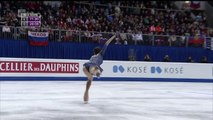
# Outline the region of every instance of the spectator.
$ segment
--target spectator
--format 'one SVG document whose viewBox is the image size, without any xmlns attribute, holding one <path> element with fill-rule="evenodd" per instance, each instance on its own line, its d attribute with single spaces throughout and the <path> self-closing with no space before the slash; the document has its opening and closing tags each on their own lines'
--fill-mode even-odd
<svg viewBox="0 0 213 120">
<path fill-rule="evenodd" d="M 191 56 L 188 56 L 186 62 L 194 62 L 194 61 Z"/>
<path fill-rule="evenodd" d="M 3 32 L 11 33 L 9 32 L 11 32 L 10 28 L 6 22 L 5 26 L 3 26 L 2 31 Z"/>
<path fill-rule="evenodd" d="M 157 33 L 163 32 L 162 31 L 162 27 L 159 25 L 157 25 L 156 28 L 155 28 Z"/>
<path fill-rule="evenodd" d="M 12 36 L 10 28 L 7 24 L 6 22 L 6 25 L 2 27 L 3 37 L 4 38 L 11 38 Z"/>
<path fill-rule="evenodd" d="M 143 40 L 143 37 L 141 32 L 138 31 L 133 34 L 132 35 L 132 40 L 136 42 L 136 44 L 142 44 Z"/>
<path fill-rule="evenodd" d="M 128 41 L 126 40 L 124 40 L 124 45 L 128 45 Z"/>
<path fill-rule="evenodd" d="M 171 35 L 169 38 L 169 42 L 171 43 L 171 46 L 176 46 L 176 43 L 177 39 L 175 35 Z"/>
<path fill-rule="evenodd" d="M 126 32 L 125 34 L 123 30 L 121 34 L 120 32 L 120 37 L 122 41 L 128 40 L 127 39 Z"/>
<path fill-rule="evenodd" d="M 151 59 L 149 55 L 147 53 L 144 57 L 144 61 L 151 61 Z"/>
<path fill-rule="evenodd" d="M 201 60 L 199 61 L 202 63 L 208 63 L 208 60 L 206 56 L 202 56 Z"/>
<path fill-rule="evenodd" d="M 99 40 L 99 44 L 105 44 L 108 39 L 103 37 L 102 35 Z"/>
<path fill-rule="evenodd" d="M 154 32 L 153 33 L 155 32 L 155 28 L 154 24 L 150 26 L 150 32 Z"/>
<path fill-rule="evenodd" d="M 186 36 L 182 35 L 181 35 L 179 39 L 180 39 L 181 46 L 185 46 L 186 40 Z"/>
<path fill-rule="evenodd" d="M 165 55 L 163 61 L 164 62 L 170 62 L 171 61 L 169 55 Z"/>
<path fill-rule="evenodd" d="M 116 40 L 115 44 L 117 45 L 121 45 L 120 39 L 118 37 L 114 39 Z"/>
</svg>

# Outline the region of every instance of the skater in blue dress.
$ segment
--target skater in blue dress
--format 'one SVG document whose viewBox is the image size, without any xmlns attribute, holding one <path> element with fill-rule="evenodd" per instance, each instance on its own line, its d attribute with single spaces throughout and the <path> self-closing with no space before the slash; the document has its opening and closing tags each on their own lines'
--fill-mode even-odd
<svg viewBox="0 0 213 120">
<path fill-rule="evenodd" d="M 89 97 L 89 89 L 93 80 L 93 76 L 95 76 L 99 78 L 103 70 L 100 65 L 103 63 L 103 57 L 106 50 L 111 41 L 115 38 L 115 35 L 114 35 L 108 40 L 107 40 L 102 49 L 98 47 L 94 48 L 93 51 L 94 55 L 90 58 L 89 62 L 87 62 L 83 64 L 83 71 L 85 75 L 86 75 L 88 79 L 86 85 L 86 89 L 84 95 L 84 102 L 85 104 L 88 103 Z"/>
</svg>

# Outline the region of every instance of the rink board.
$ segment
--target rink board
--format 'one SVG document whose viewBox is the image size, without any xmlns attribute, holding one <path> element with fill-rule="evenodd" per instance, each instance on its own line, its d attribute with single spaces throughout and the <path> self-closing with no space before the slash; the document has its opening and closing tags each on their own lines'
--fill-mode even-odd
<svg viewBox="0 0 213 120">
<path fill-rule="evenodd" d="M 104 70 L 102 74 L 100 79 L 95 78 L 95 80 L 102 81 L 156 81 L 187 82 L 213 82 L 213 64 L 207 63 L 209 64 L 195 63 L 182 63 L 174 62 L 170 63 L 166 62 L 153 62 L 131 61 L 113 61 L 105 60 L 101 66 Z M 0 80 L 60 80 L 85 80 L 86 78 L 82 70 L 84 63 L 89 60 L 67 59 L 44 59 L 22 58 L 0 58 Z"/>
</svg>

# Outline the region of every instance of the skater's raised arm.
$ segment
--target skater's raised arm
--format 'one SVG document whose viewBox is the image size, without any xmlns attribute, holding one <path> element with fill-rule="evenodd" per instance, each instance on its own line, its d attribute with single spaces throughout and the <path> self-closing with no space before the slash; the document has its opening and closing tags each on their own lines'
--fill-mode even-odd
<svg viewBox="0 0 213 120">
<path fill-rule="evenodd" d="M 116 36 L 117 35 L 113 35 L 110 39 L 107 40 L 102 49 L 100 53 L 102 56 L 103 56 L 108 46 Z"/>
</svg>

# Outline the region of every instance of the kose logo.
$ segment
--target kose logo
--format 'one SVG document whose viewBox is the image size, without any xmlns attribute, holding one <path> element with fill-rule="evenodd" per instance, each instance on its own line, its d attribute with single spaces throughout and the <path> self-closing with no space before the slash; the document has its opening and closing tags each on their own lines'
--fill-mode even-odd
<svg viewBox="0 0 213 120">
<path fill-rule="evenodd" d="M 156 73 L 156 72 L 160 74 L 162 71 L 162 69 L 158 66 L 156 67 L 152 66 L 151 69 L 151 73 Z"/>
<path fill-rule="evenodd" d="M 124 67 L 120 65 L 121 66 L 114 65 L 113 68 L 113 72 L 116 73 L 120 71 L 122 74 L 125 70 Z"/>
<path fill-rule="evenodd" d="M 147 66 L 128 66 L 127 68 L 127 72 L 132 73 L 147 73 Z"/>
<path fill-rule="evenodd" d="M 113 68 L 113 72 L 115 73 L 119 72 L 123 73 L 125 71 L 128 73 L 147 73 L 147 66 L 128 66 L 124 68 L 121 64 L 120 66 L 114 65 Z"/>
<path fill-rule="evenodd" d="M 152 66 L 151 69 L 151 73 L 153 74 L 158 73 L 159 74 L 163 72 L 165 74 L 183 74 L 183 67 L 162 67 L 164 68 L 157 66 L 158 67 Z"/>
</svg>

